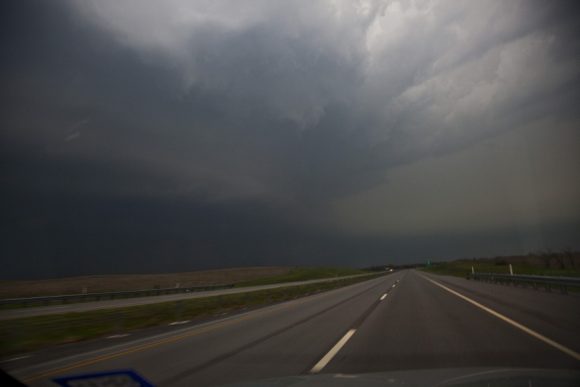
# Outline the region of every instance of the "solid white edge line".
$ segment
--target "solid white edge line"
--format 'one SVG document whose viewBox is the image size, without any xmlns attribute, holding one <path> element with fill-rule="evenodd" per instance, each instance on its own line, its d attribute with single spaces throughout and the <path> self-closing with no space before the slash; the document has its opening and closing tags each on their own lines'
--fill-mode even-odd
<svg viewBox="0 0 580 387">
<path fill-rule="evenodd" d="M 386 292 L 385 294 L 384 294 L 380 297 L 380 301 L 384 300 L 387 296 Z"/>
<path fill-rule="evenodd" d="M 425 279 L 437 286 L 464 300 L 494 316 L 515 327 L 535 338 L 555 348 L 579 361 L 580 361 L 580 354 L 569 348 L 517 322 L 504 315 L 489 308 L 468 297 L 461 294 L 429 278 L 422 276 Z"/>
<path fill-rule="evenodd" d="M 330 350 L 327 354 L 314 365 L 310 372 L 313 373 L 317 373 L 321 371 L 333 358 L 347 342 L 354 334 L 356 331 L 356 329 L 350 329 Z"/>
</svg>

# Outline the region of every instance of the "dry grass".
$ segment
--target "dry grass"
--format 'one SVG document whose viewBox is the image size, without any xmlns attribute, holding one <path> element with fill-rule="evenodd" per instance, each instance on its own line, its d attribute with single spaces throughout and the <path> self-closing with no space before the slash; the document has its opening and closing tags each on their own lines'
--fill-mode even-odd
<svg viewBox="0 0 580 387">
<path fill-rule="evenodd" d="M 178 284 L 183 287 L 213 284 L 235 283 L 255 280 L 263 278 L 288 274 L 294 268 L 270 266 L 272 267 L 252 267 L 197 271 L 181 273 L 154 274 L 105 275 L 83 276 L 55 279 L 37 280 L 0 281 L 0 298 L 10 298 L 83 293 L 84 287 L 89 292 L 106 292 L 160 288 L 169 288 L 174 287 Z"/>
</svg>

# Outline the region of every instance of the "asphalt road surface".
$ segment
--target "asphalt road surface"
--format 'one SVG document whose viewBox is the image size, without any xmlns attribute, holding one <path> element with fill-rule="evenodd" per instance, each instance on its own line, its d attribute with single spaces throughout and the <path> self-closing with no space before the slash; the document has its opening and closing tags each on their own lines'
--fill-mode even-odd
<svg viewBox="0 0 580 387">
<path fill-rule="evenodd" d="M 56 305 L 10 309 L 0 311 L 0 320 L 5 320 L 24 317 L 28 317 L 75 312 L 81 312 L 95 310 L 118 308 L 158 303 L 181 300 L 250 292 L 284 287 L 295 286 L 319 283 L 364 276 L 376 275 L 376 273 L 361 274 L 339 277 L 300 281 L 254 286 L 224 289 L 186 293 L 130 298 L 119 299 L 100 301 L 95 301 Z"/>
<path fill-rule="evenodd" d="M 32 385 L 51 385 L 47 381 L 56 376 L 117 369 L 133 369 L 158 386 L 202 386 L 312 373 L 330 373 L 353 374 L 396 370 L 484 367 L 507 367 L 580 369 L 580 296 L 565 295 L 425 274 L 417 271 L 403 271 L 347 287 L 246 313 L 228 318 L 98 350 L 60 358 L 56 349 L 52 361 L 38 363 L 15 360 L 1 365 L 12 374 Z"/>
</svg>

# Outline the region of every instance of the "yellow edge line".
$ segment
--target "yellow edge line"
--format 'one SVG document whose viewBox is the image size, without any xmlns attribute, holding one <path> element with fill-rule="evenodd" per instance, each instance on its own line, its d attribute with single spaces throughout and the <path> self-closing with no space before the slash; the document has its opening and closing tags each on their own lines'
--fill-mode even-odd
<svg viewBox="0 0 580 387">
<path fill-rule="evenodd" d="M 436 281 L 421 275 L 425 279 L 437 286 L 462 299 L 498 318 L 537 339 L 553 347 L 579 361 L 580 361 L 580 353 L 577 352 L 545 336 L 521 324 L 498 312 L 487 307 L 468 297 L 461 294 L 460 293 L 445 286 Z"/>
<path fill-rule="evenodd" d="M 50 370 L 22 379 L 23 383 L 27 383 L 73 370 L 82 367 L 95 364 L 100 362 L 109 360 L 129 354 L 142 351 L 198 335 L 204 333 L 251 318 L 253 316 L 245 316 L 235 319 L 221 322 L 208 327 L 203 327 L 180 335 L 174 336 L 149 343 L 134 347 L 121 351 L 99 356 L 74 363 L 70 365 Z"/>
</svg>

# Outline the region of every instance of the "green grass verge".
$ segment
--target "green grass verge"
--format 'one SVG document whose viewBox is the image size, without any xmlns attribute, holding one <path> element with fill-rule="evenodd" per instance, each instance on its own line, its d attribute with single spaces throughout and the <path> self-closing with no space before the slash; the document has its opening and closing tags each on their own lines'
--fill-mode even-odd
<svg viewBox="0 0 580 387">
<path fill-rule="evenodd" d="M 509 273 L 509 266 L 505 264 L 498 265 L 492 261 L 468 260 L 461 260 L 457 261 L 435 263 L 428 267 L 421 268 L 421 270 L 437 274 L 456 276 L 466 278 L 471 271 L 472 265 L 476 272 L 499 273 Z M 580 277 L 580 270 L 574 269 L 562 269 L 544 268 L 523 263 L 519 264 L 512 264 L 513 268 L 515 274 L 530 275 L 562 276 L 575 277 Z"/>
<path fill-rule="evenodd" d="M 357 269 L 341 267 L 297 267 L 285 274 L 241 282 L 236 284 L 236 287 L 241 287 L 265 285 L 289 282 L 302 281 L 337 277 L 361 274 L 370 273 L 368 271 Z"/>
<path fill-rule="evenodd" d="M 294 299 L 346 286 L 378 277 L 383 273 L 373 276 L 345 279 L 321 283 L 273 289 L 244 293 L 169 302 L 139 306 L 84 312 L 22 318 L 0 321 L 0 357 L 36 350 L 55 345 L 81 341 L 155 326 L 164 325 L 177 320 L 199 320 Z"/>
</svg>

